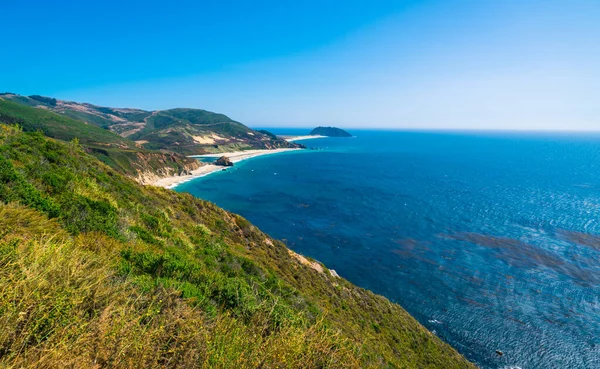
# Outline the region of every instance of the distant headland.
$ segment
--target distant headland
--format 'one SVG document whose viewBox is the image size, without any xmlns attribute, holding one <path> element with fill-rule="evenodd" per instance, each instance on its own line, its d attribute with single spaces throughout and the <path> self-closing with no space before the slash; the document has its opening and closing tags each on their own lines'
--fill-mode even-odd
<svg viewBox="0 0 600 369">
<path fill-rule="evenodd" d="M 327 127 L 319 126 L 312 130 L 309 134 L 310 135 L 315 135 L 331 137 L 352 137 L 352 135 L 348 132 L 342 129 L 335 127 Z"/>
<path fill-rule="evenodd" d="M 278 135 L 277 138 L 290 142 L 300 141 L 310 139 L 322 138 L 331 137 L 352 137 L 352 134 L 342 129 L 335 127 L 328 127 L 320 126 L 313 129 L 309 134 L 305 135 Z"/>
</svg>

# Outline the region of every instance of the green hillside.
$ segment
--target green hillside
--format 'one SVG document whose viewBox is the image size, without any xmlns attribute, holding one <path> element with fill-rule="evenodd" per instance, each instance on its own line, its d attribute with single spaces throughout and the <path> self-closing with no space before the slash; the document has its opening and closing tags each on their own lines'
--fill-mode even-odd
<svg viewBox="0 0 600 369">
<path fill-rule="evenodd" d="M 131 177 L 138 178 L 145 176 L 175 175 L 185 171 L 197 168 L 198 164 L 195 160 L 177 154 L 153 151 L 141 148 L 134 142 L 110 131 L 82 121 L 66 117 L 47 110 L 5 100 L 0 97 L 0 122 L 18 125 L 25 131 L 31 132 L 42 131 L 46 136 L 66 141 L 77 140 L 90 153 L 106 164 Z"/>
<path fill-rule="evenodd" d="M 91 104 L 58 100 L 54 98 L 36 95 L 26 96 L 10 93 L 4 93 L 0 95 L 2 99 L 33 107 L 40 107 L 76 120 L 80 120 L 100 127 L 106 129 L 122 126 L 127 126 L 141 122 L 153 113 L 139 109 L 125 109 L 102 107 Z"/>
<path fill-rule="evenodd" d="M 280 242 L 272 239 L 242 218 L 192 196 L 163 189 L 141 186 L 89 155 L 81 145 L 46 138 L 41 132 L 24 132 L 14 126 L 0 125 L 0 367 L 65 367 L 280 368 L 475 368 L 471 364 L 415 321 L 401 307 L 329 273 L 326 267 L 292 253 Z"/>
<path fill-rule="evenodd" d="M 47 136 L 67 141 L 77 138 L 81 143 L 87 146 L 102 147 L 135 148 L 135 143 L 112 132 L 84 122 L 66 117 L 47 110 L 26 106 L 0 98 L 0 121 L 7 123 L 17 124 L 27 131 L 35 131 L 40 130 Z"/>
<path fill-rule="evenodd" d="M 293 147 L 303 147 L 300 145 L 286 142 L 286 141 L 258 131 L 253 130 L 238 122 L 234 121 L 225 115 L 198 109 L 186 109 L 181 108 L 155 112 L 146 120 L 145 128 L 129 137 L 136 140 L 149 141 L 143 146 L 154 149 L 167 149 L 187 155 L 200 154 L 210 152 L 222 152 L 252 149 L 267 149 Z"/>
<path fill-rule="evenodd" d="M 136 141 L 146 149 L 168 151 L 186 155 L 254 149 L 265 149 L 295 147 L 302 147 L 302 145 L 287 142 L 274 136 L 253 130 L 242 124 L 231 119 L 225 115 L 204 110 L 181 108 L 158 111 L 146 111 L 138 109 L 101 107 L 91 104 L 59 100 L 53 98 L 34 95 L 28 97 L 10 93 L 0 94 L 0 99 L 31 107 L 42 108 L 64 116 L 96 126 L 124 137 Z"/>
</svg>

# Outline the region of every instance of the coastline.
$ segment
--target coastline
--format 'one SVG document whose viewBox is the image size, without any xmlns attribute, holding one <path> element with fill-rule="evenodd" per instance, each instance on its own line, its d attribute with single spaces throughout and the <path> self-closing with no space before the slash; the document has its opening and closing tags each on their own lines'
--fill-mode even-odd
<svg viewBox="0 0 600 369">
<path fill-rule="evenodd" d="M 292 142 L 303 140 L 314 139 L 323 138 L 327 138 L 327 136 L 318 135 L 314 135 L 294 136 L 289 136 L 281 135 L 283 136 L 278 136 L 284 139 L 285 141 Z"/>
<path fill-rule="evenodd" d="M 206 164 L 193 171 L 188 175 L 165 177 L 151 184 L 151 185 L 164 188 L 171 189 L 181 184 L 197 178 L 205 176 L 209 174 L 227 169 L 227 167 L 210 164 Z M 189 157 L 196 158 L 214 158 L 216 159 L 222 156 L 226 156 L 234 163 L 260 156 L 293 151 L 304 150 L 297 148 L 282 148 L 280 149 L 268 149 L 270 150 L 261 149 L 241 151 L 220 153 L 199 155 L 194 155 Z"/>
</svg>

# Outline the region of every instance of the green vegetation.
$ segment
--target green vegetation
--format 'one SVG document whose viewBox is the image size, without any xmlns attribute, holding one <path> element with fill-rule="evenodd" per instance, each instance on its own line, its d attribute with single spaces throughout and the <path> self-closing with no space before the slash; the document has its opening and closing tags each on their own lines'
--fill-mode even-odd
<svg viewBox="0 0 600 369">
<path fill-rule="evenodd" d="M 0 98 L 27 106 L 45 108 L 54 112 L 74 119 L 83 121 L 103 128 L 108 129 L 112 126 L 121 124 L 124 122 L 142 122 L 152 113 L 139 109 L 120 109 L 101 107 L 90 104 L 82 104 L 74 102 L 70 102 L 60 101 L 54 98 L 46 97 L 37 95 L 25 96 L 9 93 L 0 93 Z"/>
<path fill-rule="evenodd" d="M 16 124 L 20 125 L 25 131 L 41 131 L 47 136 L 65 141 L 69 141 L 76 138 L 84 145 L 98 147 L 106 147 L 135 148 L 135 143 L 129 140 L 102 128 L 60 115 L 47 110 L 25 106 L 20 104 L 0 99 L 0 121 L 7 123 Z"/>
<path fill-rule="evenodd" d="M 163 128 L 180 123 L 199 125 L 213 125 L 232 124 L 237 123 L 237 126 L 241 129 L 240 132 L 246 132 L 248 128 L 234 121 L 225 115 L 211 112 L 199 109 L 190 109 L 178 108 L 162 111 L 148 120 L 151 129 L 158 129 Z"/>
<path fill-rule="evenodd" d="M 42 103 L 46 105 L 52 106 L 56 106 L 57 102 L 58 101 L 54 98 L 45 97 L 38 95 L 31 95 L 30 98 L 37 101 Z"/>
<path fill-rule="evenodd" d="M 58 100 L 35 95 L 27 97 L 14 94 L 0 94 L 0 99 L 31 107 L 43 108 L 45 112 L 51 111 L 60 115 L 90 126 L 96 126 L 106 131 L 103 136 L 96 130 L 93 136 L 98 142 L 111 143 L 115 140 L 115 134 L 123 135 L 122 143 L 133 144 L 132 140 L 141 141 L 145 149 L 173 152 L 186 155 L 254 149 L 266 149 L 292 147 L 302 147 L 302 145 L 287 142 L 271 134 L 253 130 L 225 115 L 199 109 L 180 108 L 153 112 L 136 109 L 118 109 Z M 114 134 L 108 136 L 106 130 Z M 52 132 L 59 133 L 64 136 L 65 132 Z"/>
<path fill-rule="evenodd" d="M 315 128 L 308 134 L 313 135 L 318 135 L 332 137 L 352 137 L 352 135 L 348 132 L 342 129 L 335 127 L 324 127 L 320 126 Z"/>
<path fill-rule="evenodd" d="M 146 126 L 140 131 L 132 135 L 132 139 L 148 141 L 145 147 L 153 149 L 169 149 L 185 155 L 199 154 L 209 152 L 221 152 L 251 149 L 266 149 L 288 147 L 300 147 L 295 144 L 291 144 L 272 135 L 267 135 L 260 131 L 255 131 L 238 122 L 234 121 L 225 115 L 198 109 L 188 109 L 178 108 L 157 112 L 148 118 Z M 197 138 L 208 138 L 207 142 L 203 142 Z"/>
<path fill-rule="evenodd" d="M 144 175 L 175 175 L 187 170 L 196 168 L 199 164 L 193 159 L 172 153 L 159 152 L 140 148 L 133 141 L 91 124 L 54 113 L 50 111 L 0 99 L 0 122 L 17 125 L 27 132 L 42 132 L 47 136 L 65 141 L 75 140 L 89 152 L 103 162 L 124 174 L 142 181 Z"/>
<path fill-rule="evenodd" d="M 277 137 L 276 135 L 271 132 L 267 130 L 256 130 L 259 132 L 266 135 L 267 136 L 271 138 L 276 139 Z"/>
<path fill-rule="evenodd" d="M 192 196 L 163 189 L 141 186 L 90 156 L 78 142 L 60 142 L 46 137 L 40 132 L 24 132 L 16 126 L 0 125 L 0 368 L 57 367 L 304 368 L 475 368 L 455 351 L 417 323 L 403 309 L 384 298 L 299 262 L 281 242 L 271 239 L 246 220 Z"/>
</svg>

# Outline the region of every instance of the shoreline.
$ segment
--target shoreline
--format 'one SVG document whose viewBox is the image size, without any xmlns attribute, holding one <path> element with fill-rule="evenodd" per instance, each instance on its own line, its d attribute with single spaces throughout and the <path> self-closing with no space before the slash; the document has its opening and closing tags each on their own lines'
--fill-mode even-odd
<svg viewBox="0 0 600 369">
<path fill-rule="evenodd" d="M 171 189 L 175 188 L 179 185 L 194 179 L 202 177 L 219 171 L 226 170 L 228 167 L 211 164 L 206 164 L 194 170 L 188 175 L 165 177 L 149 185 Z M 216 159 L 222 156 L 228 157 L 232 163 L 235 163 L 255 157 L 292 151 L 305 150 L 298 148 L 282 148 L 278 149 L 261 149 L 241 151 L 189 156 L 193 158 L 214 158 Z"/>
<path fill-rule="evenodd" d="M 323 138 L 327 138 L 327 136 L 317 135 L 311 135 L 295 136 L 291 136 L 281 135 L 283 136 L 278 136 L 288 142 L 293 142 L 303 140 L 314 139 Z"/>
</svg>

